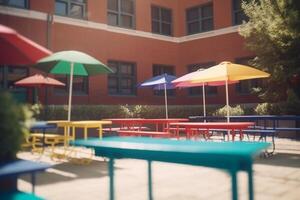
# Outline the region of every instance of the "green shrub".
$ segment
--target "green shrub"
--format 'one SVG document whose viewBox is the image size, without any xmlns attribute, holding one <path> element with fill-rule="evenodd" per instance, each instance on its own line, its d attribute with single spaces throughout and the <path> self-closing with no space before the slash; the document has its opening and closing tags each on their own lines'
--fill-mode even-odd
<svg viewBox="0 0 300 200">
<path fill-rule="evenodd" d="M 16 158 L 16 154 L 20 149 L 21 145 L 24 140 L 25 135 L 28 134 L 28 129 L 30 125 L 32 117 L 32 113 L 29 108 L 14 101 L 10 94 L 5 92 L 0 92 L 0 103 L 1 107 L 0 112 L 0 161 L 7 161 L 12 160 Z"/>
<path fill-rule="evenodd" d="M 146 118 L 165 118 L 165 105 L 72 105 L 72 120 L 96 120 L 108 118 L 126 118 L 130 117 L 139 118 L 137 117 Z M 168 108 L 169 118 L 186 118 L 189 116 L 203 115 L 203 106 L 193 105 L 170 105 Z M 47 107 L 48 112 L 46 118 L 48 120 L 62 120 L 67 119 L 67 107 L 60 105 L 52 105 Z M 210 105 L 207 108 L 207 115 L 211 115 L 218 107 Z M 44 119 L 43 115 L 44 111 L 41 111 L 37 118 Z"/>
<path fill-rule="evenodd" d="M 230 107 L 229 105 L 229 113 L 231 116 L 235 116 L 244 115 L 244 111 L 240 105 L 235 106 L 237 107 Z M 225 104 L 225 106 L 215 111 L 217 112 L 213 113 L 214 116 L 227 116 L 227 107 Z"/>
<path fill-rule="evenodd" d="M 255 109 L 255 113 L 258 115 L 269 115 L 270 113 L 270 104 L 268 103 L 260 103 L 262 104 L 258 104 Z"/>
</svg>

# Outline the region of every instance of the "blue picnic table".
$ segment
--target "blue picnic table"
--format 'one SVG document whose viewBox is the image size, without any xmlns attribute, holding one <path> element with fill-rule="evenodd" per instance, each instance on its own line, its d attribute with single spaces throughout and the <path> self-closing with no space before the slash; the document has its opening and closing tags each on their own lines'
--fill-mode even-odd
<svg viewBox="0 0 300 200">
<path fill-rule="evenodd" d="M 238 171 L 244 171 L 248 173 L 248 183 L 249 199 L 254 200 L 252 169 L 253 157 L 261 151 L 269 146 L 269 143 L 259 142 L 215 142 L 184 141 L 165 139 L 144 138 L 122 137 L 108 137 L 101 140 L 97 139 L 77 140 L 72 143 L 76 146 L 82 146 L 94 149 L 95 155 L 109 158 L 110 193 L 110 200 L 114 200 L 114 160 L 124 158 L 140 159 L 148 161 L 148 190 L 149 200 L 153 200 L 152 189 L 152 169 L 151 165 L 152 161 L 159 161 L 163 162 L 176 163 L 216 168 L 226 170 L 231 175 L 232 191 L 232 200 L 238 200 L 237 175 Z"/>
<path fill-rule="evenodd" d="M 32 132 L 41 131 L 42 135 L 43 133 L 42 144 L 43 149 L 44 151 L 45 143 L 45 137 L 46 131 L 51 130 L 57 129 L 57 125 L 53 123 L 49 123 L 45 121 L 37 121 L 33 123 L 30 127 L 30 131 Z"/>
<path fill-rule="evenodd" d="M 7 162 L 0 162 L 0 180 L 1 184 L 5 184 L 6 182 L 9 184 L 13 184 L 9 186 L 5 185 L 0 185 L 4 187 L 0 189 L 0 199 L 6 199 L 10 200 L 11 199 L 15 200 L 24 199 L 43 199 L 33 194 L 35 193 L 35 174 L 38 172 L 44 171 L 52 166 L 50 165 L 45 163 L 35 162 L 27 160 L 24 160 L 18 159 L 13 161 Z M 31 174 L 32 192 L 32 194 L 27 193 L 19 191 L 17 188 L 17 177 L 23 174 Z"/>
</svg>

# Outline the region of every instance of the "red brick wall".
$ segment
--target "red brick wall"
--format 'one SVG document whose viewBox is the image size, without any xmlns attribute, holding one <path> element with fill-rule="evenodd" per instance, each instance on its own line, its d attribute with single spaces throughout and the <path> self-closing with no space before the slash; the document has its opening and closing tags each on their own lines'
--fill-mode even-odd
<svg viewBox="0 0 300 200">
<path fill-rule="evenodd" d="M 200 39 L 182 43 L 169 42 L 165 41 L 95 29 L 63 24 L 55 22 L 51 24 L 50 35 L 50 46 L 52 51 L 71 50 L 77 50 L 85 52 L 95 57 L 105 63 L 109 60 L 127 61 L 136 63 L 137 69 L 137 83 L 152 77 L 152 64 L 162 64 L 175 66 L 176 75 L 180 76 L 187 73 L 187 65 L 195 63 L 203 63 L 212 61 L 218 63 L 225 60 L 233 61 L 237 58 L 250 56 L 254 54 L 244 49 L 244 41 L 237 33 L 233 33 L 212 37 Z M 164 7 L 171 8 L 173 15 L 173 31 L 175 37 L 181 37 L 186 35 L 185 17 L 187 8 L 211 2 L 211 0 L 136 0 L 136 30 L 147 32 L 151 32 L 151 5 L 158 5 Z M 74 96 L 73 100 L 74 104 L 164 104 L 163 97 L 154 96 L 152 89 L 138 89 L 136 97 L 109 96 L 107 89 L 107 77 L 105 74 L 89 78 L 89 96 Z M 46 46 L 47 36 L 47 25 L 46 21 L 27 18 L 22 18 L 0 14 L 0 23 L 5 24 L 16 29 L 26 36 L 32 39 L 42 45 Z M 232 22 L 231 15 L 231 0 L 213 0 L 214 16 L 214 25 L 215 29 L 230 27 Z M 88 1 L 87 22 L 106 23 L 106 14 L 107 0 L 99 1 Z M 178 90 L 176 96 L 169 99 L 170 104 L 202 104 L 202 97 L 188 97 L 186 90 Z M 30 0 L 30 9 L 46 13 L 53 13 L 54 7 L 53 1 L 48 1 Z M 242 96 L 235 93 L 234 86 L 230 86 L 230 103 L 236 103 L 257 102 L 257 97 L 247 95 Z M 224 87 L 218 87 L 218 96 L 207 97 L 207 102 L 211 104 L 219 103 L 224 105 L 225 101 L 225 91 Z M 50 95 L 49 102 L 56 104 L 67 104 L 67 96 L 62 96 Z M 48 91 L 52 95 L 52 88 Z M 35 73 L 35 69 L 30 72 Z"/>
</svg>

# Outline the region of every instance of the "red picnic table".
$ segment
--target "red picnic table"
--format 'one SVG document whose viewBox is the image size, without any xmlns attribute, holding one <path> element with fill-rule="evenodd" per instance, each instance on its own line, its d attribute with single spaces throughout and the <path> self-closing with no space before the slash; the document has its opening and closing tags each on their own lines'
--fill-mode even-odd
<svg viewBox="0 0 300 200">
<path fill-rule="evenodd" d="M 238 131 L 240 135 L 240 139 L 244 138 L 243 137 L 243 130 L 244 130 L 254 125 L 254 122 L 205 122 L 207 123 L 201 122 L 178 122 L 174 123 L 170 123 L 169 126 L 171 127 L 175 127 L 175 131 L 178 138 L 180 128 L 184 128 L 187 138 L 190 138 L 195 130 L 200 130 L 204 131 L 204 135 L 207 136 L 210 130 L 229 130 L 232 136 L 232 140 L 234 140 L 235 135 L 237 130 Z"/>
<path fill-rule="evenodd" d="M 164 133 L 169 129 L 169 124 L 171 123 L 182 122 L 186 122 L 189 120 L 185 118 L 174 118 L 164 119 L 166 118 L 160 119 L 161 118 L 154 119 L 134 118 L 118 118 L 114 119 L 104 119 L 110 121 L 111 121 L 113 125 L 116 124 L 120 126 L 118 129 L 121 131 L 130 131 L 125 133 L 140 134 L 145 129 L 144 125 L 155 125 L 155 131 L 152 131 L 153 134 Z M 149 133 L 145 130 L 145 134 Z M 113 130 L 113 128 L 110 129 Z"/>
</svg>

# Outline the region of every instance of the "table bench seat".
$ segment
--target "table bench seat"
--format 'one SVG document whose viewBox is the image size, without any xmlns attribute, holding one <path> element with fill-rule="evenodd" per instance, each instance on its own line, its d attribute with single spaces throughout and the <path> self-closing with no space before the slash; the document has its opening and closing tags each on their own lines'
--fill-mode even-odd
<svg viewBox="0 0 300 200">
<path fill-rule="evenodd" d="M 138 136 L 155 137 L 171 137 L 171 134 L 168 132 L 164 132 L 148 131 L 133 131 L 122 130 L 118 131 L 119 135 L 122 136 Z"/>
<path fill-rule="evenodd" d="M 276 127 L 275 130 L 280 131 L 300 131 L 300 128 L 293 127 L 289 128 L 291 127 Z"/>
<path fill-rule="evenodd" d="M 33 194 L 23 192 L 19 191 L 12 191 L 14 192 L 10 192 L 0 193 L 0 195 L 1 199 L 10 200 L 43 200 L 44 198 L 39 197 Z"/>
<path fill-rule="evenodd" d="M 149 128 L 147 127 L 142 127 L 136 126 L 134 127 L 129 127 L 131 128 L 125 127 L 119 127 L 103 128 L 104 133 L 105 132 L 117 132 L 121 130 L 131 130 L 135 131 L 142 130 L 149 130 Z"/>
</svg>

